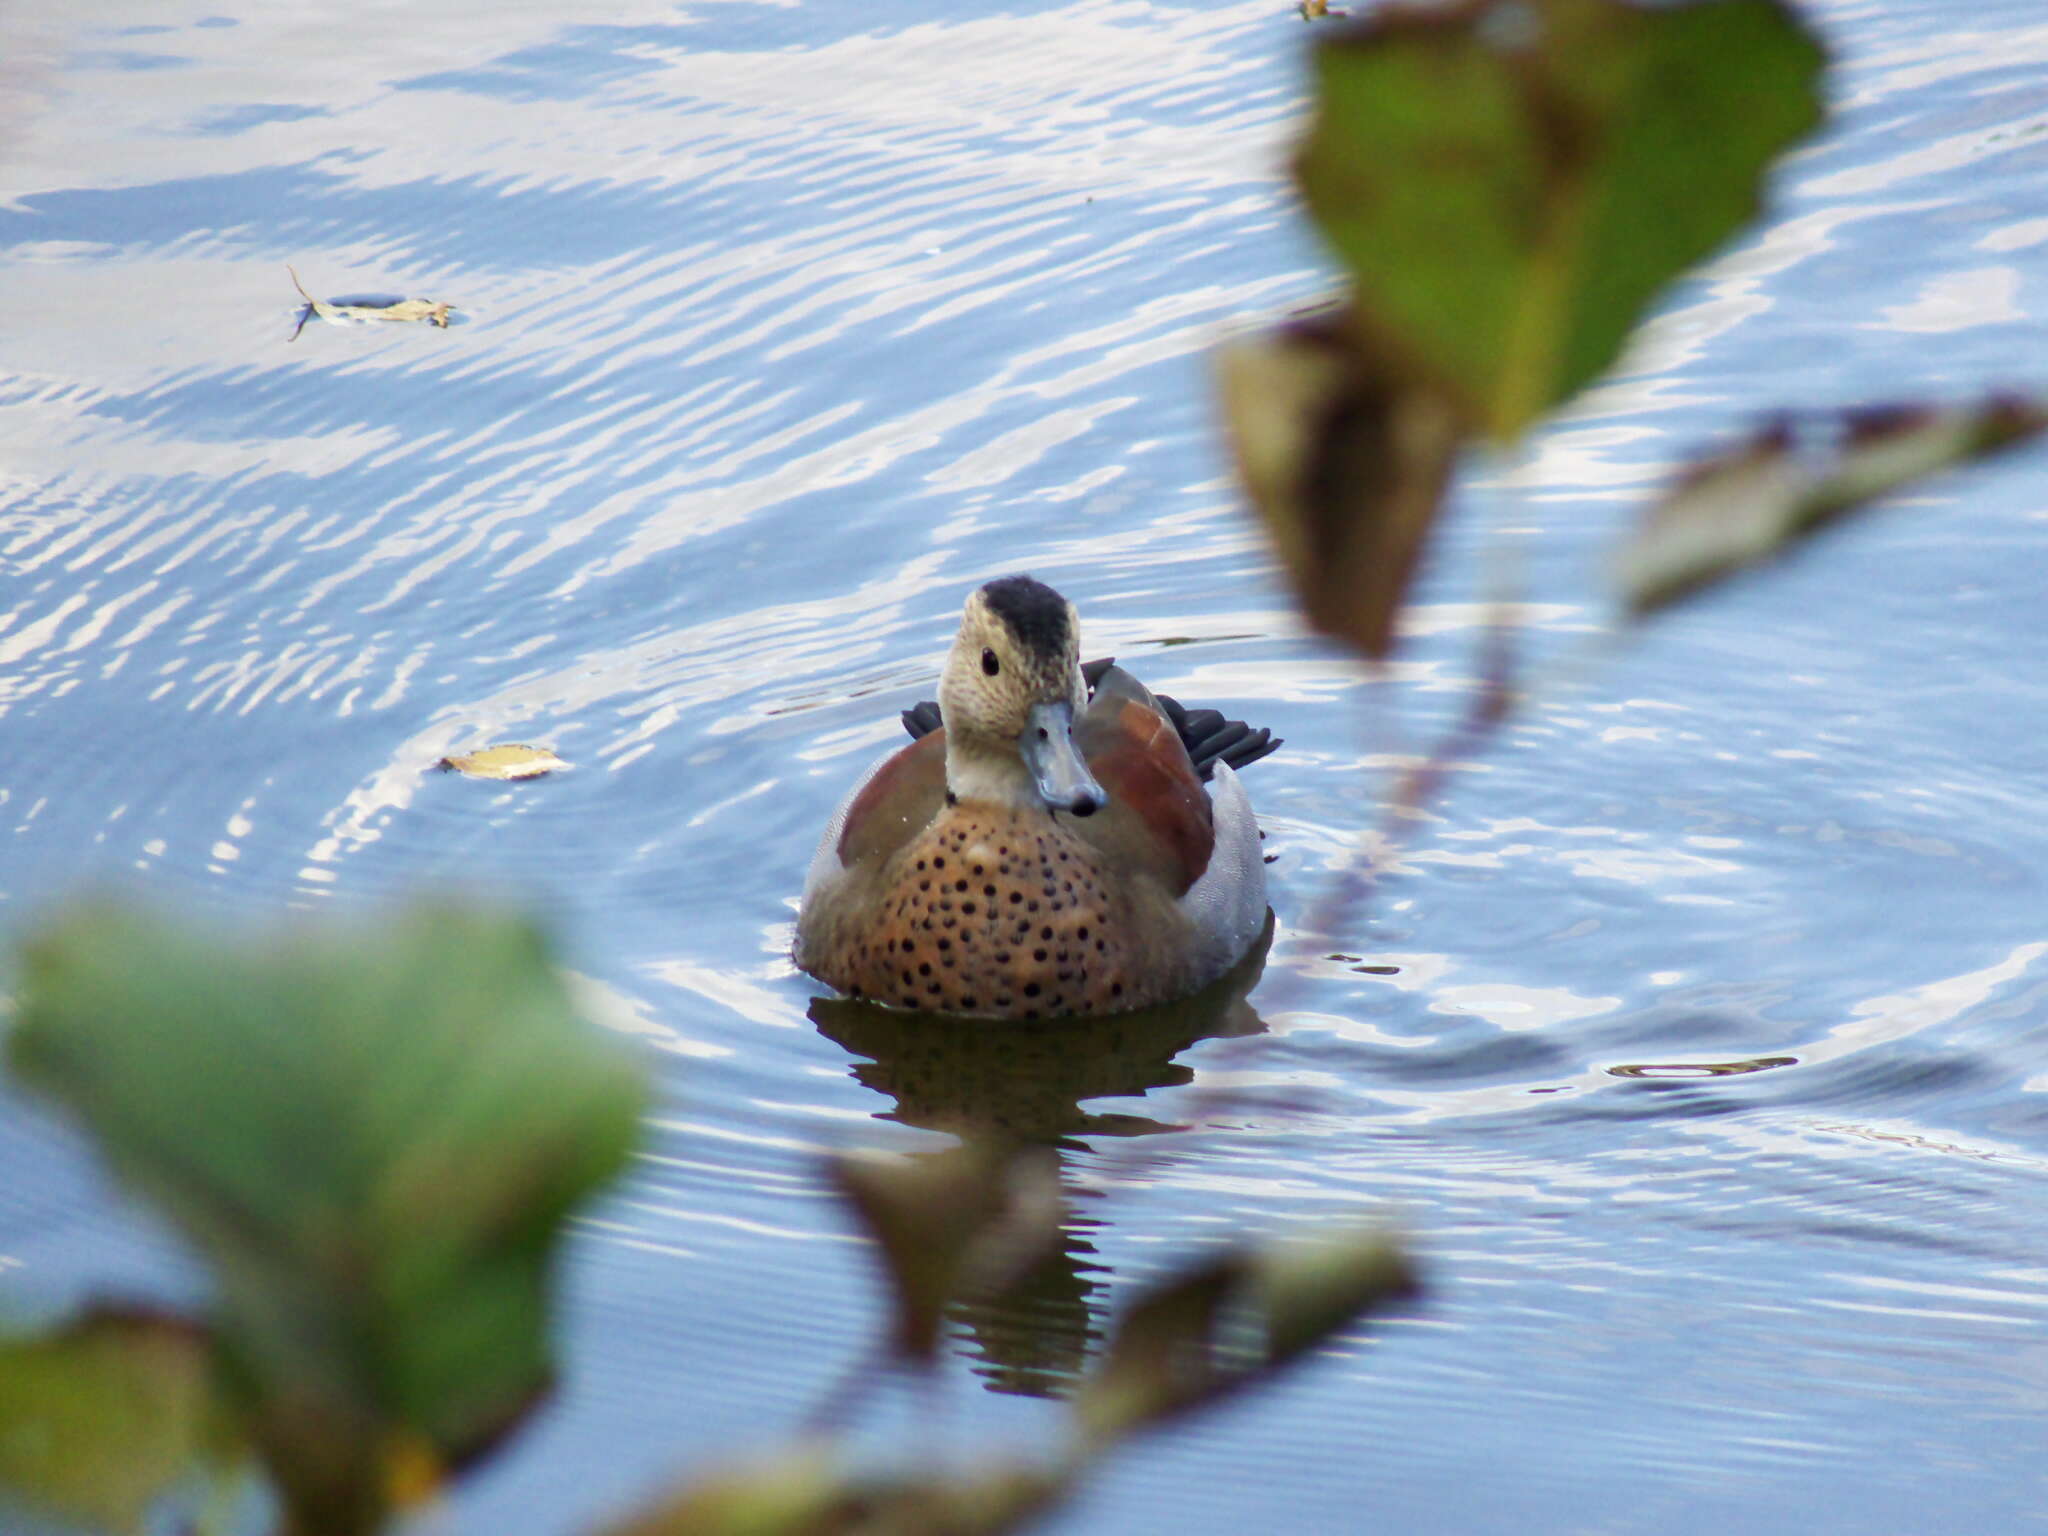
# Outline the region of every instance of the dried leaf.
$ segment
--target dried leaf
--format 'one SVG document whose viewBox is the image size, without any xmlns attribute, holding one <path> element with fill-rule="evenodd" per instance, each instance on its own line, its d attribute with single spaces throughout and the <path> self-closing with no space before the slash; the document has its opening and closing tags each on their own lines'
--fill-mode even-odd
<svg viewBox="0 0 2048 1536">
<path fill-rule="evenodd" d="M 1106 1441 L 1160 1423 L 1269 1377 L 1374 1306 L 1415 1292 L 1415 1279 L 1395 1243 L 1377 1231 L 1347 1230 L 1317 1238 L 1225 1253 L 1165 1282 L 1142 1298 L 1121 1321 L 1100 1370 L 1085 1384 L 1076 1403 L 1076 1415 L 1090 1441 Z"/>
<path fill-rule="evenodd" d="M 536 777 L 571 766 L 550 749 L 520 744 L 499 744 L 469 753 L 440 758 L 436 766 L 441 769 L 458 771 L 470 777 L 499 780 L 518 780 Z"/>
<path fill-rule="evenodd" d="M 1646 307 L 1665 284 L 1735 234 L 1756 212 L 1764 169 L 1820 121 L 1821 48 L 1781 0 L 1708 0 L 1654 7 L 1614 0 L 1456 0 L 1447 4 L 1387 3 L 1362 22 L 1322 31 L 1314 48 L 1317 111 L 1295 170 L 1313 217 L 1350 272 L 1360 321 L 1401 368 L 1460 400 L 1464 414 L 1504 442 L 1608 368 Z"/>
<path fill-rule="evenodd" d="M 40 1338 L 0 1339 L 0 1492 L 68 1519 L 122 1531 L 136 1531 L 153 1502 L 200 1468 L 219 1430 L 204 1331 L 182 1320 L 131 1310 L 96 1310 Z"/>
<path fill-rule="evenodd" d="M 607 1530 L 604 1536 L 824 1536 L 842 1530 L 847 1494 L 834 1460 L 815 1448 L 800 1448 L 758 1464 L 723 1469 L 697 1479 L 650 1508 Z"/>
<path fill-rule="evenodd" d="M 1347 315 L 1333 312 L 1298 319 L 1277 331 L 1225 346 L 1218 359 L 1222 404 L 1241 479 L 1269 532 L 1312 626 L 1379 658 L 1392 650 L 1396 617 L 1442 501 L 1459 442 L 1460 423 L 1450 401 L 1418 381 L 1402 382 L 1369 353 Z"/>
<path fill-rule="evenodd" d="M 1260 1252 L 1255 1268 L 1257 1304 L 1265 1320 L 1267 1358 L 1271 1366 L 1281 1366 L 1350 1324 L 1361 1312 L 1384 1301 L 1411 1295 L 1417 1290 L 1416 1278 L 1396 1242 L 1382 1231 L 1355 1228 L 1270 1246 Z"/>
<path fill-rule="evenodd" d="M 843 1524 L 832 1528 L 834 1536 L 996 1536 L 1022 1528 L 1058 1501 L 1068 1490 L 1071 1476 L 1029 1467 L 999 1467 L 967 1475 L 901 1479 L 857 1487 Z"/>
<path fill-rule="evenodd" d="M 443 329 L 449 325 L 449 313 L 457 307 L 451 302 L 412 298 L 383 302 L 335 303 L 316 299 L 305 290 L 294 269 L 288 265 L 287 269 L 297 290 L 306 303 L 291 339 L 295 340 L 309 319 L 316 318 L 336 324 L 375 322 L 423 322 Z"/>
<path fill-rule="evenodd" d="M 821 1453 L 800 1451 L 759 1466 L 716 1472 L 691 1484 L 653 1508 L 608 1531 L 605 1536 L 994 1536 L 1017 1529 L 1059 1499 L 1069 1480 L 1058 1473 L 1023 1467 L 997 1467 L 963 1476 L 910 1477 L 880 1481 L 844 1479 Z"/>
<path fill-rule="evenodd" d="M 1076 1415 L 1090 1439 L 1108 1440 L 1161 1421 L 1219 1394 L 1249 1363 L 1220 1361 L 1216 1354 L 1217 1321 L 1230 1295 L 1243 1284 L 1250 1268 L 1245 1254 L 1232 1252 L 1187 1271 L 1150 1290 L 1126 1313 L 1116 1330 L 1103 1364 L 1084 1385 L 1075 1405 Z"/>
<path fill-rule="evenodd" d="M 1649 511 L 1618 554 L 1618 581 L 1631 618 L 1642 618 L 1739 571 L 1769 560 L 1842 515 L 1917 479 L 2031 438 L 2048 426 L 2048 407 L 2038 401 L 1996 398 L 1966 406 L 1891 405 L 1845 413 L 1781 417 L 1736 447 L 1693 465 Z"/>
<path fill-rule="evenodd" d="M 972 1144 L 915 1158 L 845 1157 L 833 1159 L 829 1171 L 879 1249 L 897 1307 L 891 1347 L 908 1360 L 926 1364 L 934 1358 L 944 1307 L 963 1293 L 986 1292 L 1028 1268 L 1058 1239 L 1060 1210 L 1054 1166 L 1041 1149 L 1016 1150 Z"/>
</svg>

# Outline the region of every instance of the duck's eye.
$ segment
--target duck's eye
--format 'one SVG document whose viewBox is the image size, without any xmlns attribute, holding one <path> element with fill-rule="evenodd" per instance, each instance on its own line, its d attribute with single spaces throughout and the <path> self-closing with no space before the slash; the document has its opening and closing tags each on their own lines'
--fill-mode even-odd
<svg viewBox="0 0 2048 1536">
<path fill-rule="evenodd" d="M 986 647 L 981 654 L 981 663 L 984 673 L 990 676 L 996 676 L 1000 670 L 1000 663 L 994 651 Z"/>
</svg>

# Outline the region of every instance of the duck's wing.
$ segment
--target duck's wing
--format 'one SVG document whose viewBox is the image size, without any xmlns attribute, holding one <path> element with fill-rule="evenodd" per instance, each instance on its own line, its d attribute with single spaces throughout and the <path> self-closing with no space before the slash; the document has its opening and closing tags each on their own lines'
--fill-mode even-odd
<svg viewBox="0 0 2048 1536">
<path fill-rule="evenodd" d="M 945 793 L 945 748 L 943 731 L 926 734 L 880 762 L 846 797 L 827 826 L 807 880 L 806 901 L 847 874 L 876 869 L 895 851 L 924 829 L 942 806 Z"/>
<path fill-rule="evenodd" d="M 1122 860 L 1120 868 L 1148 869 L 1166 885 L 1192 932 L 1199 975 L 1221 974 L 1254 942 L 1266 919 L 1265 869 L 1257 820 L 1231 762 L 1235 755 L 1253 761 L 1278 745 L 1266 731 L 1254 732 L 1209 710 L 1197 715 L 1152 694 L 1120 668 L 1104 675 L 1075 738 L 1086 748 L 1089 765 L 1109 793 L 1109 805 L 1077 827 Z M 1185 741 L 1190 719 L 1205 757 L 1200 770 Z"/>
<path fill-rule="evenodd" d="M 1242 721 L 1229 720 L 1215 708 L 1188 709 L 1170 696 L 1155 695 L 1158 704 L 1174 726 L 1200 778 L 1208 782 L 1218 761 L 1238 771 L 1275 751 L 1284 742 L 1266 728 L 1255 728 Z"/>
<path fill-rule="evenodd" d="M 1149 691 L 1122 668 L 1105 667 L 1097 682 L 1092 700 L 1075 724 L 1073 737 L 1090 770 L 1106 791 L 1109 802 L 1092 816 L 1072 822 L 1076 832 L 1103 850 L 1105 867 L 1149 874 L 1177 898 L 1198 880 L 1208 865 L 1215 840 L 1211 801 L 1172 722 Z"/>
<path fill-rule="evenodd" d="M 1220 711 L 1206 708 L 1190 710 L 1169 696 L 1148 694 L 1173 726 L 1200 781 L 1210 781 L 1216 762 L 1223 762 L 1238 770 L 1274 752 L 1283 742 L 1268 729 L 1252 727 L 1245 722 L 1226 719 Z M 903 725 L 915 741 L 939 729 L 942 723 L 939 707 L 935 701 L 924 701 L 902 712 Z M 1083 674 L 1092 696 L 1114 667 L 1113 658 L 1102 658 L 1083 664 Z"/>
</svg>

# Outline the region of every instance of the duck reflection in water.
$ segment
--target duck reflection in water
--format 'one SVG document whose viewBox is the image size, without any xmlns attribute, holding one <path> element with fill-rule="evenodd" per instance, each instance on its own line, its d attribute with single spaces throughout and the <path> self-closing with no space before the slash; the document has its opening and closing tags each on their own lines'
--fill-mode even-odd
<svg viewBox="0 0 2048 1536">
<path fill-rule="evenodd" d="M 861 1059 L 852 1069 L 857 1080 L 894 1102 L 876 1116 L 997 1148 L 1054 1147 L 1064 1156 L 1083 1136 L 1137 1137 L 1184 1128 L 1138 1113 L 1091 1110 L 1088 1100 L 1140 1098 L 1155 1089 L 1186 1086 L 1195 1074 L 1177 1056 L 1200 1040 L 1262 1033 L 1265 1027 L 1246 999 L 1262 974 L 1273 931 L 1270 913 L 1259 937 L 1235 967 L 1195 995 L 1152 1008 L 1100 1017 L 1019 1024 L 914 1012 L 844 999 L 816 998 L 809 1014 L 824 1035 Z M 1038 1396 L 1061 1396 L 1076 1380 L 1103 1333 L 1092 1303 L 1101 1287 L 1091 1234 L 1100 1221 L 1072 1210 L 1072 1200 L 1099 1198 L 1099 1191 L 1069 1188 L 1058 1247 L 999 1296 L 958 1300 L 949 1314 L 972 1338 L 970 1361 L 991 1391 Z"/>
</svg>

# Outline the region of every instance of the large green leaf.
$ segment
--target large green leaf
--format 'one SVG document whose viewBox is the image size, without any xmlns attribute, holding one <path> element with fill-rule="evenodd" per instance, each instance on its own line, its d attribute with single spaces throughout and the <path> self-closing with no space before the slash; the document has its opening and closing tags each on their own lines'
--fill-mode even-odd
<svg viewBox="0 0 2048 1536">
<path fill-rule="evenodd" d="M 1314 48 L 1318 108 L 1295 169 L 1313 217 L 1352 275 L 1358 324 L 1381 350 L 1460 401 L 1471 421 L 1505 441 L 1607 369 L 1659 288 L 1735 234 L 1757 211 L 1761 178 L 1772 160 L 1820 121 L 1821 48 L 1780 0 L 1708 0 L 1654 8 L 1613 0 L 1465 0 L 1447 5 L 1384 5 L 1369 20 L 1326 32 Z"/>
<path fill-rule="evenodd" d="M 550 1261 L 566 1211 L 619 1168 L 635 1138 L 642 1084 L 624 1057 L 576 1021 L 538 935 L 527 922 L 450 905 L 416 905 L 377 925 L 271 933 L 249 942 L 219 942 L 116 904 L 75 909 L 28 944 L 11 1060 L 23 1078 L 76 1111 L 120 1175 L 161 1207 L 190 1237 L 220 1282 L 217 1333 L 226 1369 L 274 1475 L 307 1529 L 369 1529 L 392 1494 L 486 1448 L 519 1418 L 548 1382 L 547 1307 Z"/>
</svg>

